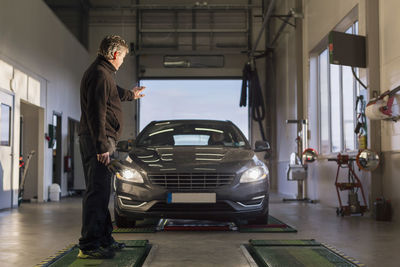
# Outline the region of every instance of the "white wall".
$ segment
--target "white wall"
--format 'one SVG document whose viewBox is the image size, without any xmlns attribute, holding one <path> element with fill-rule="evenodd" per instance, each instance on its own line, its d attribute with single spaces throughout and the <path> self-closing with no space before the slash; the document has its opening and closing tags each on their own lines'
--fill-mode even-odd
<svg viewBox="0 0 400 267">
<path fill-rule="evenodd" d="M 41 80 L 40 106 L 45 109 L 44 128 L 47 132 L 47 125 L 52 122 L 52 111 L 62 112 L 63 116 L 62 128 L 63 144 L 63 157 L 67 152 L 67 117 L 80 120 L 79 91 L 80 79 L 89 62 L 88 53 L 45 4 L 40 0 L 3 0 L 0 12 L 0 58 L 17 68 Z M 44 170 L 44 177 L 38 177 L 43 180 L 41 193 L 38 201 L 48 200 L 48 187 L 51 183 L 52 177 L 52 151 L 47 146 L 47 142 L 43 145 L 44 161 L 40 167 Z M 14 165 L 14 174 L 18 175 L 18 157 L 19 145 L 17 141 L 14 145 L 15 156 Z M 66 176 L 64 173 L 62 187 L 64 196 L 66 193 Z M 19 130 L 14 139 L 19 141 Z M 14 181 L 19 178 L 15 176 Z"/>
<path fill-rule="evenodd" d="M 400 85 L 400 53 L 399 49 L 400 43 L 400 37 L 397 33 L 400 26 L 400 19 L 397 14 L 400 7 L 400 2 L 395 0 L 386 0 L 384 1 L 379 1 L 379 13 L 380 49 L 381 83 L 380 92 L 393 89 Z M 388 122 L 383 122 L 381 130 L 382 149 L 384 157 L 382 177 L 383 191 L 384 196 L 391 200 L 394 210 L 394 220 L 400 221 L 400 168 L 400 123 Z M 397 104 L 399 104 L 399 98 L 397 98 Z"/>
<path fill-rule="evenodd" d="M 388 0 L 384 1 L 380 1 L 380 22 L 380 40 L 381 76 L 381 85 L 380 92 L 382 93 L 388 90 L 394 89 L 395 87 L 400 86 L 400 52 L 398 48 L 400 43 L 400 39 L 396 33 L 400 26 L 400 19 L 397 18 L 396 12 L 400 6 L 400 2 L 395 0 Z M 382 151 L 400 151 L 400 123 L 384 122 L 382 125 Z"/>
</svg>

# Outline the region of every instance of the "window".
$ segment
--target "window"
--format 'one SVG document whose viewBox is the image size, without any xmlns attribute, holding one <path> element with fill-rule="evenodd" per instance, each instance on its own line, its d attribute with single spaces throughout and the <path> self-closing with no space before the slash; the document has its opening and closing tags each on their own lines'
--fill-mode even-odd
<svg viewBox="0 0 400 267">
<path fill-rule="evenodd" d="M 352 73 L 351 67 L 329 64 L 329 56 L 328 47 L 318 55 L 318 83 L 319 95 L 320 145 L 320 150 L 322 154 L 335 153 L 343 151 L 353 151 L 357 149 L 356 140 L 356 136 L 354 132 L 356 121 L 356 96 L 361 94 L 359 87 Z M 358 34 L 358 22 L 355 22 L 352 26 L 347 29 L 345 33 L 354 34 Z M 359 70 L 355 70 L 357 74 Z"/>
<path fill-rule="evenodd" d="M 3 146 L 10 146 L 11 128 L 11 107 L 5 104 L 1 104 L 1 108 L 0 113 L 1 116 L 0 121 L 0 145 Z"/>
</svg>

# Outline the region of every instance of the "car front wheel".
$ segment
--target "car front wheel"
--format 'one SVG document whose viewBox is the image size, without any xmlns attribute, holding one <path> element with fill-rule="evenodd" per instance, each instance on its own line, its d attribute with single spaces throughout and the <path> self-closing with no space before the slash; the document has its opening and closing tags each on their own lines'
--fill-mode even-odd
<svg viewBox="0 0 400 267">
<path fill-rule="evenodd" d="M 268 213 L 265 214 L 261 216 L 255 217 L 255 218 L 248 221 L 249 224 L 256 225 L 261 225 L 268 224 Z"/>
<path fill-rule="evenodd" d="M 137 221 L 129 219 L 126 217 L 121 216 L 115 211 L 114 210 L 114 215 L 116 226 L 119 228 L 130 228 L 135 226 L 136 222 Z"/>
</svg>

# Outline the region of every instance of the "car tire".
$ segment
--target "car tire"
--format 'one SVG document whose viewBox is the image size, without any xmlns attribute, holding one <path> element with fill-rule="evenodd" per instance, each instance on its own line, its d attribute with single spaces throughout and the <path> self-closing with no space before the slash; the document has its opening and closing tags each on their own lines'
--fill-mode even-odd
<svg viewBox="0 0 400 267">
<path fill-rule="evenodd" d="M 136 222 L 137 221 L 129 219 L 126 217 L 119 216 L 117 212 L 114 212 L 114 216 L 116 225 L 118 228 L 130 228 L 135 226 Z"/>
<path fill-rule="evenodd" d="M 238 218 L 234 220 L 234 224 L 235 222 L 236 226 L 240 226 L 238 227 L 245 225 L 249 224 L 248 223 L 248 220 L 242 219 L 238 219 Z"/>
<path fill-rule="evenodd" d="M 266 214 L 265 214 L 261 216 L 256 217 L 253 219 L 249 220 L 249 224 L 257 225 L 260 224 L 258 225 L 268 224 L 268 220 L 269 216 L 267 212 Z"/>
</svg>

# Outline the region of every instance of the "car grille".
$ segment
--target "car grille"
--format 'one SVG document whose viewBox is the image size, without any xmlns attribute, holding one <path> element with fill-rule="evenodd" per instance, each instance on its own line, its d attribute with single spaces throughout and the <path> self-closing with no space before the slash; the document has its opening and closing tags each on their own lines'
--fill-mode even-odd
<svg viewBox="0 0 400 267">
<path fill-rule="evenodd" d="M 228 185 L 232 183 L 235 176 L 235 174 L 227 173 L 160 173 L 154 173 L 150 174 L 147 174 L 152 184 L 164 187 L 168 189 L 214 189 L 223 186 Z"/>
<path fill-rule="evenodd" d="M 215 211 L 213 212 L 220 211 L 234 211 L 232 207 L 228 204 L 224 202 L 219 202 L 211 204 L 199 203 L 193 203 L 189 204 L 185 203 L 172 203 L 158 202 L 152 206 L 149 210 L 149 212 L 210 212 Z"/>
</svg>

